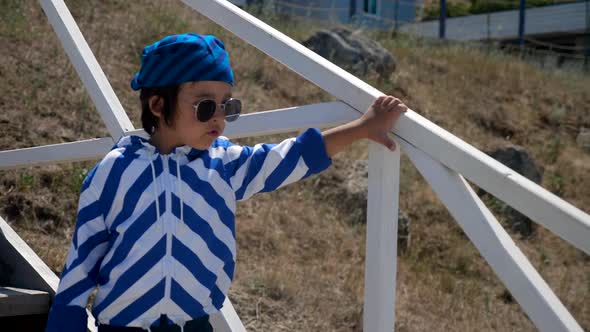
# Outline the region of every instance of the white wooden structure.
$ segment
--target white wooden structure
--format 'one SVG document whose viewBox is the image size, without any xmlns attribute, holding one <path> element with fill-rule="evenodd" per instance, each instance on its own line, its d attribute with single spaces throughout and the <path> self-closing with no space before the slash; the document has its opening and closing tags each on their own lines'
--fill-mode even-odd
<svg viewBox="0 0 590 332">
<path fill-rule="evenodd" d="M 392 129 L 398 144 L 433 188 L 450 212 L 539 330 L 546 331 L 582 331 L 580 326 L 560 301 L 467 183 L 467 179 L 547 228 L 584 252 L 590 255 L 590 216 L 505 166 L 414 112 L 409 110 Z M 341 101 L 309 105 L 244 115 L 237 122 L 228 123 L 225 134 L 232 138 L 288 132 L 309 127 L 329 127 L 358 118 L 381 92 L 321 57 L 285 35 L 225 0 L 182 0 L 188 5 L 333 95 Z M 134 129 L 69 11 L 62 0 L 39 0 L 43 8 L 108 128 L 111 137 L 0 152 L 0 170 L 52 163 L 101 159 L 122 135 L 145 135 L 144 131 Z M 364 316 L 364 331 L 392 331 L 394 327 L 396 262 L 396 243 L 399 187 L 400 149 L 392 153 L 376 143 L 371 143 L 369 149 L 369 183 Z M 13 237 L 13 247 L 36 267 L 41 286 L 36 287 L 54 295 L 58 279 L 3 221 L 0 226 Z M 216 331 L 245 331 L 242 324 L 228 299 L 219 315 L 212 320 Z M 94 322 L 88 322 L 89 329 L 94 331 Z"/>
</svg>

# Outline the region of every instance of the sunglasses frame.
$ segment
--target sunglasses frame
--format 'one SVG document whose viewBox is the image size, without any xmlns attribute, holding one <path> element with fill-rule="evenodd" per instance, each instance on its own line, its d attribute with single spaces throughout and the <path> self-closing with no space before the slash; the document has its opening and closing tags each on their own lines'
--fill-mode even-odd
<svg viewBox="0 0 590 332">
<path fill-rule="evenodd" d="M 227 113 L 224 117 L 226 121 L 231 122 L 235 121 L 241 113 L 241 100 L 235 98 L 231 98 L 221 104 L 216 103 L 214 99 L 207 98 L 200 101 L 192 105 L 195 113 L 194 114 L 196 119 L 201 122 L 206 122 L 213 118 L 218 111 L 218 107 L 225 113 L 226 106 L 229 102 L 233 102 L 237 101 L 239 104 L 239 112 L 235 114 L 227 115 Z M 212 102 L 216 105 L 214 111 L 209 118 L 203 120 L 199 118 L 199 105 L 204 102 Z"/>
</svg>

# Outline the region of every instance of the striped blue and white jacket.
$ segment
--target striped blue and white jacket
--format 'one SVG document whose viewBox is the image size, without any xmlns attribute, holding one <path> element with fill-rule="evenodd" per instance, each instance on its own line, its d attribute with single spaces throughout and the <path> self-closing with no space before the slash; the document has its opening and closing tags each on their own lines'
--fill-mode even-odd
<svg viewBox="0 0 590 332">
<path fill-rule="evenodd" d="M 122 137 L 87 176 L 81 189 L 76 227 L 56 295 L 50 311 L 46 332 L 86 331 L 87 315 L 85 310 L 90 293 L 98 286 L 92 312 L 98 323 L 119 326 L 141 327 L 147 329 L 163 315 L 182 327 L 186 321 L 215 313 L 222 307 L 234 275 L 236 252 L 234 218 L 237 201 L 244 200 L 259 192 L 268 192 L 326 169 L 331 164 L 321 132 L 312 128 L 293 138 L 285 140 L 279 144 L 259 144 L 252 147 L 235 145 L 224 137 L 217 138 L 208 150 L 199 150 L 186 146 L 176 147 L 169 155 L 162 154 L 144 138 L 137 136 Z"/>
</svg>

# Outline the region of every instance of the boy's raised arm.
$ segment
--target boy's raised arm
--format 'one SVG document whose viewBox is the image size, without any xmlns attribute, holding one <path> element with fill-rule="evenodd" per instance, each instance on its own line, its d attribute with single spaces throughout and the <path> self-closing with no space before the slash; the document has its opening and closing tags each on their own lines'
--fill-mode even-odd
<svg viewBox="0 0 590 332">
<path fill-rule="evenodd" d="M 268 192 L 318 173 L 330 166 L 333 156 L 358 139 L 367 138 L 383 144 L 391 150 L 395 149 L 395 143 L 387 136 L 398 117 L 408 109 L 400 100 L 390 96 L 382 96 L 377 99 L 362 117 L 349 123 L 328 130 L 323 133 L 313 127 L 294 138 L 290 138 L 278 144 L 259 144 L 253 147 L 231 145 L 225 146 L 227 160 L 226 167 L 229 173 L 230 184 L 236 195 L 236 200 L 244 200 L 259 192 Z"/>
<path fill-rule="evenodd" d="M 227 147 L 227 159 L 232 160 L 225 165 L 229 173 L 230 184 L 236 195 L 236 200 L 244 200 L 259 192 L 269 192 L 291 183 L 295 182 L 322 171 L 331 165 L 331 160 L 326 153 L 322 133 L 317 129 L 311 127 L 296 137 L 287 139 L 278 144 L 258 144 L 252 147 L 232 145 Z"/>
</svg>

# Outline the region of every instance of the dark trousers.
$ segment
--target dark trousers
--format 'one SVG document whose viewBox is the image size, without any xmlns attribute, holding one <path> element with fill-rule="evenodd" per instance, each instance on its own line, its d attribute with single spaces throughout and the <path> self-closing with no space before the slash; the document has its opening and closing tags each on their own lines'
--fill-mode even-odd
<svg viewBox="0 0 590 332">
<path fill-rule="evenodd" d="M 187 321 L 184 327 L 184 332 L 213 332 L 213 329 L 209 322 L 209 316 L 205 316 L 189 321 Z M 150 332 L 180 332 L 181 328 L 175 324 L 168 324 L 168 318 L 163 314 L 160 318 L 160 325 L 157 327 L 152 327 Z M 125 327 L 106 325 L 100 324 L 98 327 L 98 332 L 142 332 L 147 330 L 141 328 L 135 327 Z"/>
</svg>

